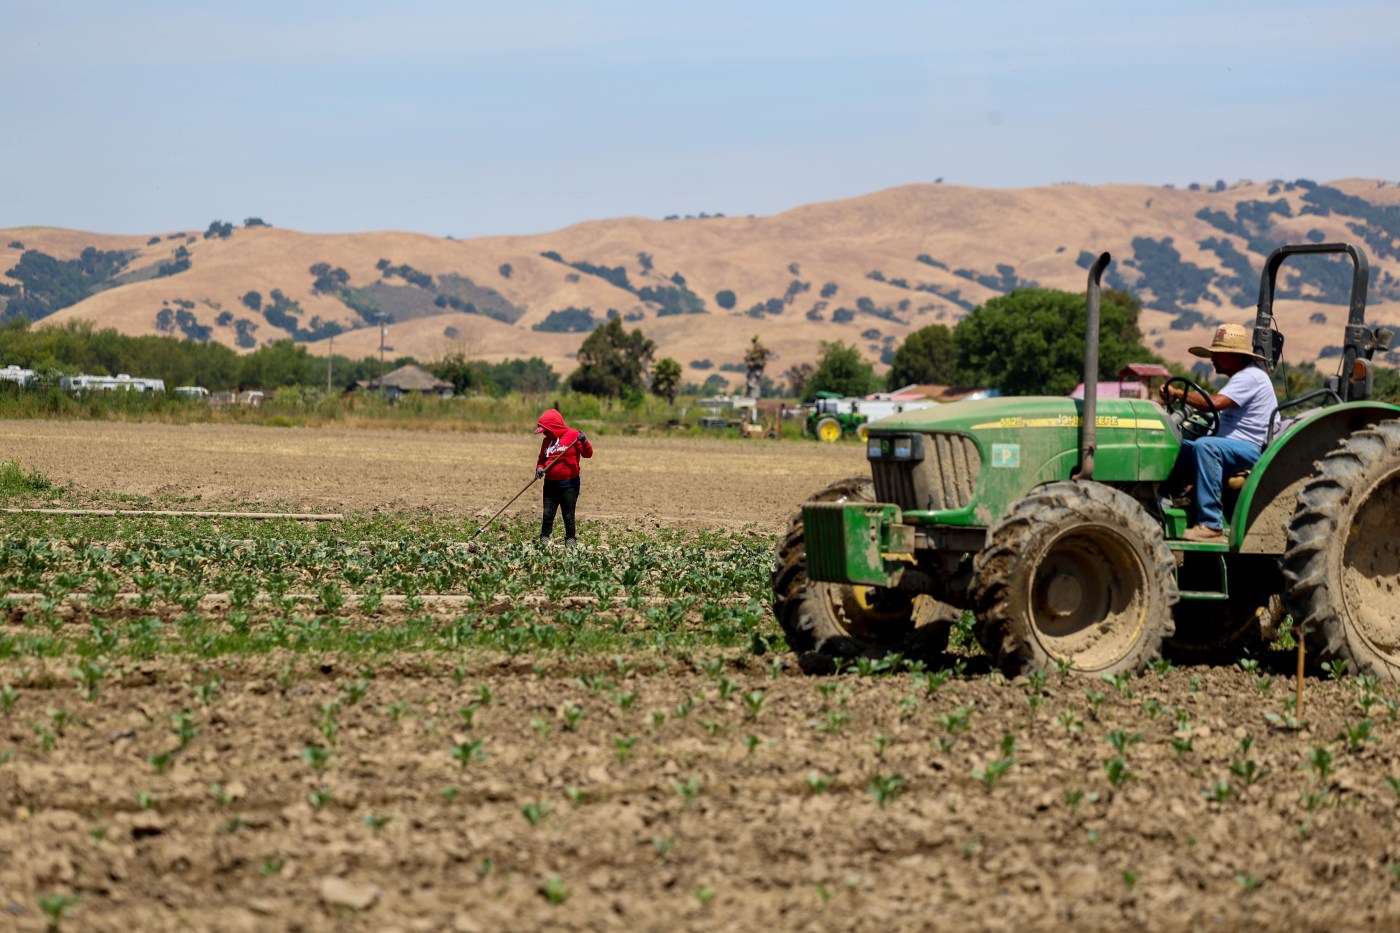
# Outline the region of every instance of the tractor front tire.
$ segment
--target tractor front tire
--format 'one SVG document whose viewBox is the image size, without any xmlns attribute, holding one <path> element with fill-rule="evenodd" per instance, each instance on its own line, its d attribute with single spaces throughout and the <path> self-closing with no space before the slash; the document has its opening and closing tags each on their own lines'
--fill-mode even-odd
<svg viewBox="0 0 1400 933">
<path fill-rule="evenodd" d="M 1172 608 L 1179 598 L 1172 558 L 1159 527 L 1136 500 L 1118 490 L 1093 482 L 1056 482 L 1032 491 L 990 532 L 986 548 L 975 558 L 971 593 L 978 620 L 975 631 L 981 646 L 1007 675 L 1059 665 L 1076 674 L 1100 676 L 1139 671 L 1160 654 L 1162 642 L 1174 632 Z"/>
<path fill-rule="evenodd" d="M 843 432 L 839 421 L 835 418 L 827 417 L 818 421 L 815 427 L 815 435 L 821 442 L 833 443 L 840 440 Z"/>
<path fill-rule="evenodd" d="M 773 609 L 790 648 L 798 655 L 801 668 L 811 672 L 825 672 L 831 668 L 833 659 L 900 652 L 910 657 L 931 658 L 946 650 L 950 627 L 961 613 L 929 596 L 881 588 L 809 580 L 806 574 L 806 545 L 801 512 L 790 520 L 788 532 L 778 548 L 772 577 Z M 873 485 L 869 478 L 857 477 L 836 482 L 811 497 L 808 502 L 874 502 Z"/>
<path fill-rule="evenodd" d="M 1289 527 L 1283 562 L 1286 606 L 1305 634 L 1308 646 L 1322 659 L 1345 659 L 1352 670 L 1394 681 L 1400 680 L 1400 540 L 1394 530 L 1400 511 L 1400 420 L 1387 420 L 1357 432 L 1317 463 L 1317 474 L 1302 488 Z"/>
</svg>

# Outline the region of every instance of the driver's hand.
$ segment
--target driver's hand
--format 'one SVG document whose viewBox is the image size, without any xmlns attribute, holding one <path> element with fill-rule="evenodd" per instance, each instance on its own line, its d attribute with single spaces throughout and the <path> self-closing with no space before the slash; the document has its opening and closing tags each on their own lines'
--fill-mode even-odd
<svg viewBox="0 0 1400 933">
<path fill-rule="evenodd" d="M 1159 395 L 1163 404 L 1167 404 L 1170 400 L 1169 387 L 1164 384 L 1159 389 Z"/>
</svg>

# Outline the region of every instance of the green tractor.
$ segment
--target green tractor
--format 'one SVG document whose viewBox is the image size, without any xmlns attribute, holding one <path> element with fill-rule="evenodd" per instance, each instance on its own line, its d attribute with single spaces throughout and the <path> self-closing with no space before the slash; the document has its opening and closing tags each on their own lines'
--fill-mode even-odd
<svg viewBox="0 0 1400 933">
<path fill-rule="evenodd" d="M 1391 331 L 1364 323 L 1369 266 L 1364 252 L 1348 243 L 1280 246 L 1269 258 L 1262 276 L 1252 348 L 1269 371 L 1279 362 L 1284 340 L 1273 319 L 1275 281 L 1285 259 L 1301 254 L 1345 254 L 1354 271 L 1341 366 L 1324 388 L 1279 404 L 1262 457 L 1249 474 L 1230 478 L 1225 501 L 1226 535 L 1216 543 L 1184 540 L 1189 512 L 1160 495 L 1185 437 L 1214 433 L 1219 419 L 1149 400 L 1097 398 L 1100 279 L 1111 258 L 1102 253 L 1089 271 L 1084 398 L 1016 397 L 953 403 L 872 422 L 866 443 L 871 476 L 835 483 L 805 503 L 778 549 L 772 578 L 774 614 L 805 668 L 822 669 L 834 658 L 886 652 L 923 653 L 946 646 L 950 621 L 971 609 L 977 639 L 994 663 L 1009 674 L 1055 666 L 1092 677 L 1141 670 L 1167 647 L 1191 654 L 1237 653 L 1261 642 L 1288 611 L 1317 657 L 1347 659 L 1352 669 L 1400 680 L 1400 407 L 1371 401 L 1373 352 L 1388 350 Z M 1202 394 L 1201 386 L 1179 376 L 1174 381 Z"/>
<path fill-rule="evenodd" d="M 807 416 L 803 425 L 803 436 L 830 443 L 854 436 L 863 441 L 866 439 L 866 426 L 869 416 L 859 410 L 839 393 L 818 390 L 813 410 Z"/>
</svg>

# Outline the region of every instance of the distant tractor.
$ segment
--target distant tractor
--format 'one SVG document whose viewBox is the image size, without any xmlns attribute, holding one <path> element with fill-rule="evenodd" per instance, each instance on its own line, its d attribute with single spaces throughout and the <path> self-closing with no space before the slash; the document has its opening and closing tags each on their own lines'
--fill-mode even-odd
<svg viewBox="0 0 1400 933">
<path fill-rule="evenodd" d="M 1088 274 L 1084 399 L 1057 397 L 994 398 L 894 416 L 868 426 L 869 477 L 842 481 L 816 494 L 793 520 L 778 550 L 772 578 L 773 609 L 792 649 L 811 661 L 871 652 L 928 650 L 946 644 L 949 622 L 966 609 L 976 614 L 975 637 L 996 665 L 1009 673 L 1057 666 L 1085 676 L 1139 671 L 1168 645 L 1184 652 L 1233 655 L 1260 641 L 1285 609 L 1301 628 L 1315 657 L 1347 660 L 1353 669 L 1400 680 L 1400 407 L 1371 401 L 1373 353 L 1389 349 L 1392 332 L 1365 324 L 1368 264 L 1364 251 L 1348 243 L 1282 246 L 1269 257 L 1262 275 L 1251 348 L 1269 371 L 1279 362 L 1284 341 L 1273 317 L 1275 283 L 1283 261 L 1302 254 L 1345 254 L 1352 264 L 1350 308 L 1338 373 L 1321 389 L 1282 402 L 1272 416 L 1268 443 L 1253 470 L 1227 483 L 1224 538 L 1215 543 L 1184 540 L 1188 511 L 1160 495 L 1185 438 L 1215 433 L 1218 415 L 1140 398 L 1098 398 L 1099 281 L 1111 258 L 1100 254 Z M 1169 380 L 1204 395 L 1200 386 L 1180 377 Z"/>
<path fill-rule="evenodd" d="M 816 394 L 814 410 L 804 420 L 804 436 L 813 437 L 824 442 L 834 442 L 854 436 L 863 442 L 867 436 L 867 422 L 894 414 L 933 407 L 935 403 L 927 400 L 905 400 L 885 398 L 848 398 L 836 393 L 821 391 Z"/>
</svg>

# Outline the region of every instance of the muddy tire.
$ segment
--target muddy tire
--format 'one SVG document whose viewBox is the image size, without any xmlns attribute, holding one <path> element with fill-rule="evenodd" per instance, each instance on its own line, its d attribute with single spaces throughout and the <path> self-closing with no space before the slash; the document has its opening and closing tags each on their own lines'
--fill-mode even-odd
<svg viewBox="0 0 1400 933">
<path fill-rule="evenodd" d="M 1172 559 L 1159 527 L 1136 500 L 1116 489 L 1092 482 L 1058 482 L 1037 489 L 1020 501 L 990 533 L 987 546 L 974 562 L 971 596 L 978 620 L 975 632 L 984 650 L 1008 675 L 1067 663 L 1072 673 L 1094 676 L 1139 671 L 1160 654 L 1162 642 L 1174 632 L 1172 606 L 1179 600 Z"/>
<path fill-rule="evenodd" d="M 1400 420 L 1388 420 L 1353 434 L 1343 445 L 1316 463 L 1317 472 L 1301 491 L 1290 523 L 1283 563 L 1286 606 L 1305 633 L 1308 647 L 1322 660 L 1345 658 L 1353 671 L 1367 672 L 1392 681 L 1400 680 L 1400 542 L 1393 529 L 1400 512 Z"/>
<path fill-rule="evenodd" d="M 947 646 L 950 625 L 960 616 L 958 611 L 927 596 L 886 589 L 808 580 L 806 573 L 806 547 L 801 512 L 791 518 L 787 535 L 779 545 L 772 575 L 773 609 L 790 648 L 798 655 L 802 669 L 816 673 L 830 668 L 832 658 L 900 652 L 909 657 L 929 658 L 940 654 Z M 871 479 L 858 477 L 835 482 L 810 498 L 808 502 L 875 501 Z"/>
</svg>

